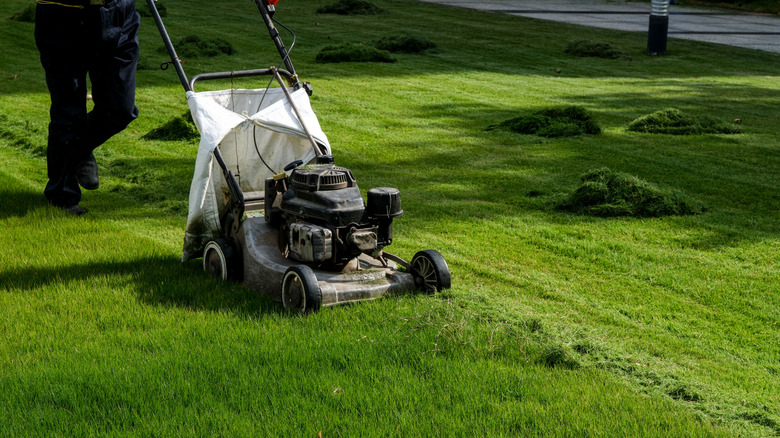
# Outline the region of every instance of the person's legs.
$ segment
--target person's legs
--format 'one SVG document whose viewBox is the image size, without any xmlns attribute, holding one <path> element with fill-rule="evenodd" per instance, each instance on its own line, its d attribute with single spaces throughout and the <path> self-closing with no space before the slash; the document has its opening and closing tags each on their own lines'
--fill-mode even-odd
<svg viewBox="0 0 780 438">
<path fill-rule="evenodd" d="M 39 5 L 36 11 L 36 21 L 35 36 L 51 97 L 51 103 L 47 155 L 47 167 L 49 180 L 44 193 L 51 204 L 60 207 L 69 208 L 77 205 L 81 198 L 81 192 L 72 169 L 74 165 L 74 153 L 82 148 L 81 139 L 87 122 L 86 105 L 86 85 L 87 63 L 83 52 L 85 41 L 83 36 L 84 22 L 84 10 L 53 5 Z"/>
<path fill-rule="evenodd" d="M 101 42 L 89 64 L 89 75 L 92 85 L 94 108 L 87 116 L 87 134 L 84 140 L 82 155 L 88 156 L 92 151 L 114 135 L 125 129 L 130 122 L 137 118 L 138 112 L 135 102 L 136 71 L 139 54 L 139 48 L 137 35 L 140 19 L 132 0 L 116 0 L 90 12 L 99 15 L 101 38 Z"/>
<path fill-rule="evenodd" d="M 75 207 L 81 199 L 80 182 L 86 189 L 98 188 L 97 167 L 92 151 L 124 128 L 139 115 L 135 102 L 136 69 L 139 53 L 137 33 L 140 20 L 133 0 L 106 0 L 106 5 L 74 8 L 57 5 L 38 5 L 36 12 L 36 43 L 39 49 L 52 101 L 47 154 L 48 182 L 44 192 L 50 203 L 59 207 Z M 91 80 L 94 109 L 86 113 L 87 71 Z"/>
<path fill-rule="evenodd" d="M 89 62 L 89 74 L 92 85 L 94 108 L 87 116 L 86 134 L 75 167 L 75 174 L 80 185 L 86 189 L 93 190 L 99 187 L 97 162 L 92 151 L 114 135 L 122 131 L 133 120 L 139 115 L 135 102 L 136 69 L 139 53 L 137 33 L 140 20 L 132 0 L 108 0 L 104 6 L 91 8 L 88 12 L 91 26 L 89 32 L 95 42 L 95 52 Z"/>
</svg>

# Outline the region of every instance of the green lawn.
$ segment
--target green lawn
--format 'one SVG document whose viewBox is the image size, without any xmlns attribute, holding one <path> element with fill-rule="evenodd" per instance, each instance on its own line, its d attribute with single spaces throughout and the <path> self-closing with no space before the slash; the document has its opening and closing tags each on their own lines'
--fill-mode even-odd
<svg viewBox="0 0 780 438">
<path fill-rule="evenodd" d="M 375 1 L 389 13 L 378 16 L 339 16 L 314 13 L 330 0 L 280 1 L 277 18 L 297 33 L 292 58 L 301 77 L 314 85 L 312 103 L 340 164 L 353 170 L 361 189 L 391 185 L 401 190 L 405 215 L 396 221 L 392 252 L 407 257 L 424 248 L 437 249 L 448 259 L 454 288 L 438 295 L 404 295 L 297 316 L 238 284 L 224 284 L 203 276 L 199 261 L 179 262 L 197 142 L 143 140 L 142 136 L 188 110 L 174 71 L 154 67 L 166 60 L 154 22 L 145 17 L 141 35 L 144 67 L 138 78 L 139 119 L 97 151 L 102 188 L 84 195 L 85 218 L 70 217 L 48 206 L 43 196 L 48 98 L 30 24 L 3 19 L 27 7 L 29 0 L 6 0 L 0 3 L 0 213 L 0 394 L 0 436 L 312 436 L 494 436 L 771 436 L 780 434 L 780 111 L 780 55 L 670 39 L 667 57 L 647 57 L 645 35 L 580 27 L 405 1 Z M 168 1 L 166 22 L 174 39 L 193 34 L 232 41 L 237 55 L 186 59 L 188 73 L 266 67 L 279 61 L 251 1 Z M 555 206 L 577 187 L 581 173 L 604 166 L 686 194 L 708 205 L 705 214 L 658 218 L 602 218 L 561 212 Z M 565 104 L 585 107 L 602 127 L 601 135 L 551 139 L 484 128 L 523 113 Z M 411 32 L 423 34 L 439 46 L 436 54 L 396 56 L 398 63 L 316 64 L 313 59 L 324 45 L 363 42 Z M 742 134 L 679 136 L 632 133 L 626 127 L 637 117 L 670 107 L 727 121 L 741 119 Z M 563 52 L 569 41 L 583 38 L 613 44 L 633 57 L 633 61 L 570 57 Z M 241 80 L 211 86 L 265 86 Z"/>
</svg>

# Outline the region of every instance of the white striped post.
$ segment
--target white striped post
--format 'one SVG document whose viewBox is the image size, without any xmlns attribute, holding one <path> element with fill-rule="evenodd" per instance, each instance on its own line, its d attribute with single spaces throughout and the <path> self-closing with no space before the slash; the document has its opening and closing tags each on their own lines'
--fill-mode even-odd
<svg viewBox="0 0 780 438">
<path fill-rule="evenodd" d="M 649 24 L 647 48 L 648 54 L 652 56 L 664 55 L 666 53 L 669 16 L 669 0 L 651 0 L 651 10 L 649 20 Z"/>
</svg>

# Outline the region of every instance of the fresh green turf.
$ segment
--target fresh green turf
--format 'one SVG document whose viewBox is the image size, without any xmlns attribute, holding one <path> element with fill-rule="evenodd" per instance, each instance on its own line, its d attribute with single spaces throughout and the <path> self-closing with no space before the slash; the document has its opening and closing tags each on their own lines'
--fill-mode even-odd
<svg viewBox="0 0 780 438">
<path fill-rule="evenodd" d="M 302 316 L 284 314 L 280 306 L 237 284 L 225 284 L 203 277 L 198 261 L 179 263 L 196 142 L 141 139 L 186 110 L 184 94 L 173 71 L 142 70 L 138 77 L 141 118 L 98 150 L 102 188 L 85 194 L 82 205 L 91 211 L 83 218 L 70 217 L 47 206 L 43 197 L 48 97 L 29 23 L 0 19 L 0 243 L 0 436 L 114 435 L 187 436 L 365 436 L 770 436 L 780 433 L 780 220 L 779 55 L 671 39 L 667 57 L 646 57 L 644 35 L 578 27 L 406 1 L 375 1 L 388 12 L 378 17 L 315 13 L 331 0 L 298 0 L 278 5 L 276 17 L 298 33 L 292 56 L 301 77 L 314 85 L 312 104 L 333 146 L 337 163 L 352 169 L 362 189 L 393 185 L 401 190 L 405 215 L 396 221 L 393 252 L 409 258 L 418 249 L 435 248 L 448 258 L 454 289 L 434 296 L 402 295 Z M 231 42 L 237 54 L 187 59 L 188 73 L 266 67 L 279 61 L 250 1 L 167 2 L 167 22 L 174 39 L 193 34 Z M 655 218 L 600 218 L 558 211 L 557 202 L 576 188 L 583 172 L 603 166 L 685 194 L 709 206 L 704 214 Z M 316 64 L 315 56 L 325 45 L 368 42 L 412 28 L 438 45 L 437 54 L 397 54 L 398 63 Z M 523 113 L 569 105 L 584 107 L 602 127 L 601 135 L 551 139 L 484 128 Z M 637 117 L 671 107 L 695 115 L 742 121 L 743 134 L 676 136 L 628 132 L 627 125 Z M 581 38 L 619 46 L 634 62 L 572 57 L 564 53 L 567 43 Z M 154 23 L 144 18 L 141 46 L 148 66 L 166 61 Z M 0 1 L 0 18 L 22 11 L 30 0 Z M 238 80 L 203 87 L 264 86 Z"/>
</svg>

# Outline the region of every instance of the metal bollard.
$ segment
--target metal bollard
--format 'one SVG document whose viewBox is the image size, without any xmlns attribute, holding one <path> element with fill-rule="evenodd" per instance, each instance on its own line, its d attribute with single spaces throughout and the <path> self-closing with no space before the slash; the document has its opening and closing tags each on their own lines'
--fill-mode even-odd
<svg viewBox="0 0 780 438">
<path fill-rule="evenodd" d="M 649 19 L 649 24 L 647 48 L 648 54 L 652 56 L 664 55 L 666 53 L 669 16 L 669 0 L 651 0 L 651 11 Z"/>
</svg>

